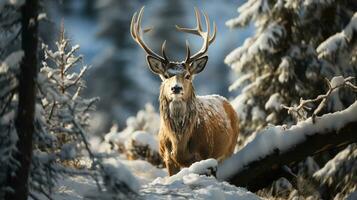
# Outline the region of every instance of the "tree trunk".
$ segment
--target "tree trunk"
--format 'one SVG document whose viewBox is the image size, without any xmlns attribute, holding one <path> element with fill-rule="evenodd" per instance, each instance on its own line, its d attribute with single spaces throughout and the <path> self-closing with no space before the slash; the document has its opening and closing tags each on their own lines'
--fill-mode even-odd
<svg viewBox="0 0 357 200">
<path fill-rule="evenodd" d="M 17 149 L 19 150 L 15 154 L 15 158 L 21 165 L 15 170 L 15 174 L 8 174 L 8 186 L 12 188 L 14 192 L 7 192 L 5 198 L 9 200 L 26 200 L 28 196 L 28 180 L 32 154 L 32 140 L 34 129 L 35 101 L 36 94 L 35 85 L 35 80 L 37 76 L 37 49 L 38 39 L 37 30 L 38 26 L 37 19 L 38 0 L 27 0 L 21 8 L 22 16 L 21 22 L 22 28 L 22 48 L 24 52 L 24 57 L 21 63 L 20 69 L 21 69 L 19 76 L 19 87 L 18 92 L 19 96 L 19 100 L 15 124 L 18 136 Z"/>
<path fill-rule="evenodd" d="M 357 122 L 350 122 L 336 132 L 336 130 L 327 132 L 317 132 L 306 137 L 306 139 L 286 150 L 282 152 L 276 149 L 269 154 L 260 158 L 259 160 L 255 160 L 247 164 L 233 175 L 227 179 L 227 181 L 237 186 L 245 187 L 250 191 L 254 192 L 267 186 L 279 178 L 289 174 L 282 168 L 286 165 L 288 166 L 303 160 L 306 157 L 330 150 L 330 149 L 348 145 L 357 141 Z"/>
</svg>

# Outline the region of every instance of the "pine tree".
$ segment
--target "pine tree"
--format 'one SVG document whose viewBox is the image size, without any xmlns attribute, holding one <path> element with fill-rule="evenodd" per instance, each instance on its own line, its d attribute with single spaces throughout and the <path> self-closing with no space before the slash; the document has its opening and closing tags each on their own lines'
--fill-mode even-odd
<svg viewBox="0 0 357 200">
<path fill-rule="evenodd" d="M 114 194 L 119 199 L 134 197 L 135 195 L 132 189 L 124 182 L 116 176 L 110 176 L 109 173 L 113 173 L 114 167 L 103 163 L 101 158 L 94 154 L 91 150 L 87 137 L 90 117 L 98 98 L 93 98 L 87 99 L 82 97 L 82 91 L 86 87 L 83 78 L 88 68 L 87 66 L 82 66 L 82 56 L 77 54 L 80 45 L 71 46 L 69 40 L 65 36 L 64 26 L 62 22 L 61 30 L 54 50 L 50 49 L 48 45 L 42 45 L 45 57 L 37 81 L 37 85 L 39 90 L 35 123 L 34 152 L 32 162 L 30 186 L 32 190 L 37 191 L 50 199 L 57 181 L 66 176 L 78 175 L 79 174 L 92 176 L 98 185 L 99 193 L 103 192 L 105 188 L 109 196 Z M 91 162 L 86 164 L 82 164 L 85 157 L 89 157 Z M 80 67 L 78 74 L 74 69 Z"/>
<path fill-rule="evenodd" d="M 240 94 L 233 100 L 234 106 L 240 116 L 241 124 L 240 147 L 250 141 L 249 136 L 253 138 L 258 131 L 264 128 L 269 124 L 292 124 L 298 120 L 304 119 L 312 114 L 317 105 L 308 105 L 311 109 L 304 109 L 291 117 L 281 105 L 298 105 L 301 99 L 312 99 L 327 90 L 323 79 L 330 79 L 335 76 L 356 77 L 357 73 L 356 51 L 357 43 L 357 4 L 354 0 L 338 1 L 302 1 L 276 0 L 272 1 L 262 0 L 249 0 L 238 8 L 239 16 L 226 22 L 230 28 L 244 27 L 254 22 L 256 31 L 253 36 L 245 40 L 244 44 L 231 52 L 225 59 L 226 64 L 230 65 L 238 76 L 237 80 L 230 86 L 230 90 L 241 90 Z M 306 191 L 305 195 L 312 195 L 311 199 L 324 198 L 345 198 L 354 190 L 352 184 L 355 170 L 349 161 L 355 157 L 352 153 L 346 156 L 335 156 L 343 159 L 331 159 L 336 152 L 317 159 L 308 159 L 294 167 L 294 172 L 305 181 L 300 182 L 303 187 L 292 191 L 282 198 L 297 198 Z M 341 110 L 352 104 L 356 99 L 356 94 L 346 89 L 342 88 L 333 93 L 327 101 L 327 105 L 320 114 Z M 325 164 L 330 159 L 334 163 L 352 170 L 338 170 L 339 176 L 331 177 L 322 172 L 330 169 L 330 164 Z M 321 187 L 313 187 L 310 181 L 317 178 Z M 343 152 L 354 152 L 355 145 L 351 145 Z M 346 179 L 343 188 L 338 183 L 342 176 Z M 270 191 L 279 191 L 273 188 L 277 185 L 282 184 L 281 180 L 275 184 Z M 317 171 L 321 166 L 322 170 Z M 310 187 L 308 192 L 306 187 Z"/>
<path fill-rule="evenodd" d="M 244 44 L 231 52 L 225 59 L 226 64 L 230 65 L 237 74 L 239 78 L 230 86 L 230 90 L 240 89 L 241 93 L 233 101 L 235 107 L 241 118 L 242 139 L 247 136 L 263 128 L 268 124 L 290 124 L 296 119 L 289 116 L 285 110 L 281 108 L 281 104 L 288 105 L 298 104 L 300 98 L 310 98 L 322 93 L 326 88 L 321 84 L 324 78 L 330 79 L 334 75 L 356 76 L 356 15 L 357 5 L 353 0 L 341 1 L 309 1 L 299 2 L 278 0 L 274 1 L 260 0 L 250 0 L 238 8 L 239 16 L 226 22 L 230 28 L 244 27 L 253 22 L 257 31 L 253 36 L 245 40 Z M 325 112 L 340 110 L 354 102 L 355 94 L 341 90 L 334 95 Z"/>
</svg>

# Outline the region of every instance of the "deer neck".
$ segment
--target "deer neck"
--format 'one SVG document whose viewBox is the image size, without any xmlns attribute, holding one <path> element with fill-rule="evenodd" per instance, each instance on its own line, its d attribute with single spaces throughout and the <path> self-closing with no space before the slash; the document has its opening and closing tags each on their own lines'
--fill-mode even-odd
<svg viewBox="0 0 357 200">
<path fill-rule="evenodd" d="M 196 104 L 196 97 L 193 90 L 187 100 L 175 100 L 171 101 L 167 99 L 164 95 L 160 94 L 160 113 L 162 120 L 162 125 L 169 130 L 176 139 L 180 140 L 187 137 L 190 137 L 197 117 Z"/>
</svg>

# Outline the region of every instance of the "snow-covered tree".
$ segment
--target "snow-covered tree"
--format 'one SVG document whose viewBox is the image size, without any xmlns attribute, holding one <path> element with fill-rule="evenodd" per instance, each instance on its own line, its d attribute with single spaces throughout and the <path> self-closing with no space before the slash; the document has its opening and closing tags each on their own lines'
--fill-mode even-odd
<svg viewBox="0 0 357 200">
<path fill-rule="evenodd" d="M 34 128 L 33 123 L 34 119 L 35 83 L 37 69 L 37 0 L 30 1 L 5 1 L 0 1 L 0 79 L 1 83 L 0 94 L 0 103 L 1 107 L 0 116 L 0 136 L 1 140 L 0 145 L 1 158 L 0 183 L 0 198 L 13 199 L 27 199 L 28 189 L 27 185 L 31 160 L 32 137 L 34 132 Z"/>
<path fill-rule="evenodd" d="M 230 65 L 237 75 L 237 80 L 231 85 L 230 90 L 237 90 L 241 93 L 232 101 L 240 117 L 241 123 L 240 147 L 262 136 L 256 136 L 256 133 L 264 134 L 270 131 L 261 130 L 271 124 L 287 124 L 287 128 L 296 121 L 305 119 L 312 114 L 312 120 L 318 115 L 344 109 L 356 101 L 356 94 L 345 86 L 332 91 L 327 98 L 320 96 L 319 100 L 304 102 L 299 99 L 311 99 L 345 81 L 343 77 L 356 76 L 357 70 L 356 60 L 357 16 L 357 7 L 356 2 L 351 0 L 343 1 L 300 1 L 278 0 L 271 1 L 263 0 L 249 0 L 238 8 L 239 16 L 226 22 L 230 28 L 244 27 L 254 22 L 256 31 L 252 37 L 246 39 L 244 43 L 228 55 L 225 60 L 226 64 Z M 293 168 L 299 177 L 307 176 L 310 180 L 314 171 L 309 173 L 303 172 L 308 159 Z M 316 159 L 317 167 L 323 167 L 328 160 L 332 157 L 336 152 Z M 337 184 L 327 186 L 331 189 L 324 193 L 335 196 L 339 186 Z M 282 105 L 287 105 L 295 107 L 301 103 L 305 104 L 295 112 L 291 109 L 286 110 Z M 346 174 L 344 170 L 339 172 L 349 178 L 351 173 Z M 326 80 L 331 80 L 327 85 L 322 83 Z M 322 100 L 319 105 L 314 102 Z M 311 109 L 300 109 L 307 106 Z M 336 183 L 338 179 L 330 182 Z M 245 139 L 252 134 L 251 138 Z M 351 79 L 351 84 L 355 81 Z M 289 115 L 288 111 L 294 115 Z"/>
<path fill-rule="evenodd" d="M 97 99 L 82 99 L 80 95 L 85 86 L 82 78 L 87 69 L 86 66 L 80 69 L 79 73 L 73 72 L 73 68 L 77 66 L 81 61 L 81 56 L 74 55 L 80 46 L 70 47 L 69 40 L 65 38 L 63 27 L 56 43 L 57 49 L 54 51 L 50 50 L 47 45 L 43 45 L 45 60 L 42 64 L 37 82 L 39 93 L 38 95 L 39 101 L 36 106 L 37 110 L 35 124 L 36 129 L 35 140 L 35 147 L 33 157 L 33 162 L 31 173 L 31 187 L 44 193 L 50 196 L 52 188 L 59 174 L 57 169 L 59 161 L 64 162 L 74 161 L 80 155 L 79 151 L 83 145 L 83 131 L 88 124 L 89 112 L 93 110 L 93 106 Z M 76 166 L 75 163 L 67 163 L 67 165 Z"/>
<path fill-rule="evenodd" d="M 324 77 L 329 79 L 334 75 L 356 76 L 356 29 L 357 23 L 356 4 L 353 0 L 341 1 L 300 1 L 278 0 L 271 1 L 263 0 L 249 0 L 238 8 L 239 16 L 226 22 L 230 28 L 242 27 L 254 23 L 256 31 L 252 37 L 246 39 L 243 45 L 234 50 L 226 57 L 225 61 L 238 74 L 238 79 L 231 85 L 230 90 L 240 89 L 241 93 L 234 99 L 233 103 L 241 118 L 242 138 L 265 127 L 269 123 L 276 124 L 291 123 L 294 119 L 288 116 L 286 110 L 282 109 L 281 104 L 288 105 L 298 104 L 300 97 L 311 98 L 321 93 L 326 88 L 321 84 Z M 340 110 L 351 104 L 356 96 L 352 92 L 341 90 L 335 93 L 325 112 Z"/>
<path fill-rule="evenodd" d="M 39 192 L 47 197 L 51 196 L 57 181 L 67 175 L 86 174 L 91 176 L 96 180 L 99 185 L 104 184 L 108 194 L 116 194 L 119 199 L 134 195 L 132 189 L 125 183 L 116 176 L 110 176 L 116 168 L 112 166 L 102 163 L 101 158 L 93 153 L 87 140 L 90 115 L 98 98 L 94 98 L 88 99 L 82 98 L 82 91 L 85 87 L 85 83 L 83 77 L 89 67 L 85 66 L 81 67 L 82 61 L 82 56 L 77 55 L 79 45 L 71 46 L 69 41 L 65 36 L 63 25 L 56 44 L 56 49 L 51 50 L 47 45 L 43 44 L 43 48 L 45 57 L 37 81 L 38 91 L 39 89 L 35 125 L 36 134 L 34 139 L 35 145 L 32 162 L 30 187 L 35 191 Z M 89 156 L 90 162 L 83 162 Z M 99 186 L 100 192 L 104 192 Z M 76 70 L 76 66 L 81 68 Z"/>
</svg>

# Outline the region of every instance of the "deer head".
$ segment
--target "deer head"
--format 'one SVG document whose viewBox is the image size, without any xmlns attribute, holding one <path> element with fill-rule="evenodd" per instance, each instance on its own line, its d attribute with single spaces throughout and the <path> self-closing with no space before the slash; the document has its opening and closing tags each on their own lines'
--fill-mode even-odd
<svg viewBox="0 0 357 200">
<path fill-rule="evenodd" d="M 189 44 L 186 40 L 186 56 L 185 60 L 180 62 L 170 61 L 166 55 L 165 48 L 166 41 L 163 42 L 161 51 L 162 56 L 158 55 L 147 46 L 142 38 L 143 34 L 151 30 L 152 29 L 142 29 L 141 24 L 144 8 L 142 7 L 139 14 L 135 13 L 132 18 L 130 30 L 133 38 L 144 50 L 147 54 L 146 58 L 149 67 L 152 72 L 160 76 L 162 80 L 161 95 L 163 95 L 169 100 L 186 100 L 193 92 L 192 80 L 195 75 L 203 71 L 208 60 L 208 56 L 206 55 L 209 45 L 215 40 L 216 32 L 216 26 L 213 22 L 214 31 L 211 37 L 210 35 L 210 24 L 209 19 L 206 13 L 204 13 L 207 31 L 203 31 L 200 14 L 197 8 L 195 8 L 196 21 L 197 25 L 195 28 L 183 28 L 176 25 L 177 30 L 179 31 L 197 35 L 203 38 L 203 44 L 200 50 L 192 56 L 190 52 Z"/>
</svg>

